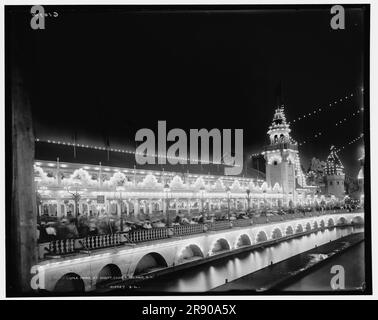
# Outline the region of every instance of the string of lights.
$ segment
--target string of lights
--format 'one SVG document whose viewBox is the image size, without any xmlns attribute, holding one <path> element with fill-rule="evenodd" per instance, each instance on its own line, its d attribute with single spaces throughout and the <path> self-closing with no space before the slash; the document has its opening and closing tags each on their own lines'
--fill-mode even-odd
<svg viewBox="0 0 378 320">
<path fill-rule="evenodd" d="M 349 116 L 342 119 L 336 122 L 334 126 L 339 127 L 348 121 L 359 115 L 364 111 L 364 107 L 362 107 L 358 109 Z M 303 141 L 299 142 L 298 141 L 298 146 L 302 146 L 321 137 L 324 133 L 324 131 L 318 131 L 307 139 Z M 250 155 L 250 159 L 251 158 L 257 157 L 261 155 L 261 153 L 254 153 Z"/>
<path fill-rule="evenodd" d="M 350 115 L 350 116 L 344 118 L 336 122 L 335 125 L 336 127 L 340 127 L 341 125 L 359 115 L 364 109 L 365 108 L 361 107 Z M 319 138 L 323 134 L 325 133 L 320 131 L 318 132 L 317 132 L 310 137 L 309 136 L 310 141 L 314 141 L 312 140 Z M 303 141 L 298 143 L 299 146 L 301 146 L 309 142 L 308 139 L 307 141 Z"/>
<path fill-rule="evenodd" d="M 355 89 L 355 92 L 350 93 L 341 98 L 336 99 L 330 102 L 326 105 L 317 107 L 312 111 L 301 115 L 296 118 L 295 118 L 290 122 L 288 123 L 290 124 L 298 122 L 302 120 L 311 118 L 311 117 L 323 112 L 329 110 L 333 107 L 342 104 L 342 102 L 346 102 L 352 100 L 352 98 L 358 95 L 359 94 L 363 94 L 364 92 L 363 88 L 359 89 Z"/>
<path fill-rule="evenodd" d="M 362 132 L 359 136 L 348 142 L 348 143 L 341 147 L 336 149 L 335 152 L 338 153 L 342 151 L 350 145 L 351 145 L 355 143 L 361 139 L 362 139 L 364 135 Z"/>
<path fill-rule="evenodd" d="M 37 138 L 36 137 L 35 142 L 43 142 L 51 144 L 62 145 L 91 149 L 99 150 L 104 151 L 108 151 L 122 153 L 137 155 L 149 156 L 161 158 L 171 159 L 175 159 L 185 161 L 189 161 L 189 159 L 188 158 L 178 157 L 173 157 L 166 155 L 166 156 L 159 154 L 148 155 L 148 154 L 142 152 L 138 152 L 131 150 L 122 149 L 116 148 L 98 146 L 85 144 L 82 144 L 70 142 L 55 140 L 44 140 Z M 220 162 L 216 161 L 209 161 L 198 159 L 198 162 L 204 164 L 211 164 L 222 165 L 224 164 L 221 160 Z"/>
</svg>

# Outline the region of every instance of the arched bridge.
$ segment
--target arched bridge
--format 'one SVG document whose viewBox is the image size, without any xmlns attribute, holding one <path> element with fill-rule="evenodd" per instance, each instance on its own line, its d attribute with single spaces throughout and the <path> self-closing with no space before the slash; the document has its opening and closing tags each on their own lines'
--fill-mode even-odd
<svg viewBox="0 0 378 320">
<path fill-rule="evenodd" d="M 247 227 L 240 227 L 191 235 L 183 237 L 176 237 L 141 243 L 133 246 L 127 245 L 112 248 L 100 249 L 90 253 L 78 253 L 64 257 L 42 261 L 38 266 L 39 284 L 48 291 L 90 291 L 107 281 L 125 277 L 135 277 L 164 268 L 175 266 L 249 246 L 277 239 L 298 235 L 320 229 L 355 223 L 360 224 L 364 222 L 364 213 L 355 213 L 338 213 L 272 223 L 251 225 Z"/>
</svg>

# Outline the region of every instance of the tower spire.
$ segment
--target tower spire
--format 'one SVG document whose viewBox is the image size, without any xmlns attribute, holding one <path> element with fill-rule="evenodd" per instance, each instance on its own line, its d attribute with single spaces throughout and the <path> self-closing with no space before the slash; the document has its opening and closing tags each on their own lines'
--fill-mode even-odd
<svg viewBox="0 0 378 320">
<path fill-rule="evenodd" d="M 277 84 L 276 95 L 276 104 L 277 108 L 283 108 L 284 106 L 283 88 L 283 82 L 281 79 L 278 85 Z"/>
</svg>

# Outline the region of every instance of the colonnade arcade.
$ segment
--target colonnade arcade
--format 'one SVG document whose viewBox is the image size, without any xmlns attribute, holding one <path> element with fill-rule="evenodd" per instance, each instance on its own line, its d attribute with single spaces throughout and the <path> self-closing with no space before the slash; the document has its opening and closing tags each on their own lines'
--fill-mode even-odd
<svg viewBox="0 0 378 320">
<path fill-rule="evenodd" d="M 158 212 L 196 213 L 228 210 L 237 211 L 252 209 L 287 207 L 298 204 L 313 204 L 322 200 L 316 195 L 308 195 L 304 192 L 293 195 L 284 194 L 281 186 L 277 183 L 273 186 L 269 186 L 265 180 L 241 177 L 187 174 L 159 171 L 154 171 L 108 167 L 70 163 L 39 161 L 34 164 L 38 211 L 40 215 L 44 214 L 61 217 L 70 213 L 74 215 L 78 214 L 93 215 L 111 214 L 118 215 L 122 214 L 135 215 L 140 213 L 151 214 Z"/>
<path fill-rule="evenodd" d="M 166 194 L 148 192 L 144 193 L 116 192 L 92 192 L 88 191 L 78 192 L 80 199 L 76 201 L 69 195 L 61 191 L 46 190 L 44 191 L 39 191 L 41 195 L 38 211 L 41 214 L 60 217 L 65 216 L 70 212 L 73 216 L 77 213 L 88 215 L 98 215 L 109 214 L 116 215 L 125 214 L 129 215 L 162 213 L 170 212 L 194 214 L 202 212 L 207 212 L 222 211 L 230 209 L 232 211 L 244 211 L 248 209 L 275 208 L 280 208 L 283 204 L 283 194 L 250 195 L 249 200 L 246 194 L 237 193 L 231 194 L 213 193 L 205 196 L 201 196 L 195 193 L 173 192 Z"/>
</svg>

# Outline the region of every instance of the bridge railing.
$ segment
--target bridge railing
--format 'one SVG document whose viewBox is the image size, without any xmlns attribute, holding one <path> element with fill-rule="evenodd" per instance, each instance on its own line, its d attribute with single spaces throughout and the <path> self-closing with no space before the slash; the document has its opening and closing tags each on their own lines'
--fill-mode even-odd
<svg viewBox="0 0 378 320">
<path fill-rule="evenodd" d="M 227 229 L 232 228 L 232 225 L 230 221 L 226 220 L 227 221 L 219 221 L 213 222 L 208 224 L 208 230 L 213 231 L 223 230 Z"/>
<path fill-rule="evenodd" d="M 58 255 L 62 255 L 70 253 L 73 253 L 75 250 L 75 239 L 65 239 L 63 240 L 55 240 L 50 242 L 47 251 L 48 254 Z"/>
<path fill-rule="evenodd" d="M 115 234 L 110 234 L 94 236 L 84 238 L 80 241 L 84 249 L 90 249 L 88 250 L 102 248 L 113 246 L 115 246 L 121 244 L 121 234 L 117 233 Z"/>
<path fill-rule="evenodd" d="M 202 233 L 208 231 L 215 231 L 229 229 L 235 227 L 246 227 L 255 224 L 264 224 L 278 221 L 320 216 L 330 214 L 344 214 L 349 212 L 340 208 L 339 210 L 329 210 L 320 212 L 298 213 L 280 216 L 258 217 L 254 217 L 251 219 L 239 219 L 231 221 L 218 221 L 206 224 L 207 230 L 205 224 L 182 225 L 171 228 L 165 227 L 139 230 L 112 234 L 101 235 L 75 239 L 69 239 L 57 240 L 39 244 L 39 256 L 42 260 L 46 255 L 61 255 L 70 254 L 84 249 L 91 250 L 120 245 L 124 243 L 138 243 L 168 238 L 171 236 L 184 236 Z"/>
<path fill-rule="evenodd" d="M 169 234 L 168 232 L 168 228 L 163 227 L 161 228 L 157 228 L 145 229 L 133 231 L 127 233 L 127 238 L 131 241 L 129 242 L 136 243 L 143 242 L 168 238 Z"/>
<path fill-rule="evenodd" d="M 252 218 L 253 224 L 264 224 L 268 223 L 268 221 L 267 217 L 254 217 Z"/>
<path fill-rule="evenodd" d="M 173 235 L 176 236 L 184 236 L 194 234 L 202 233 L 205 231 L 204 228 L 204 224 L 189 224 L 191 225 L 186 225 L 174 226 L 173 229 Z"/>
<path fill-rule="evenodd" d="M 236 219 L 238 220 L 233 220 L 232 223 L 232 227 L 244 227 L 252 225 L 253 223 L 252 219 Z"/>
</svg>

